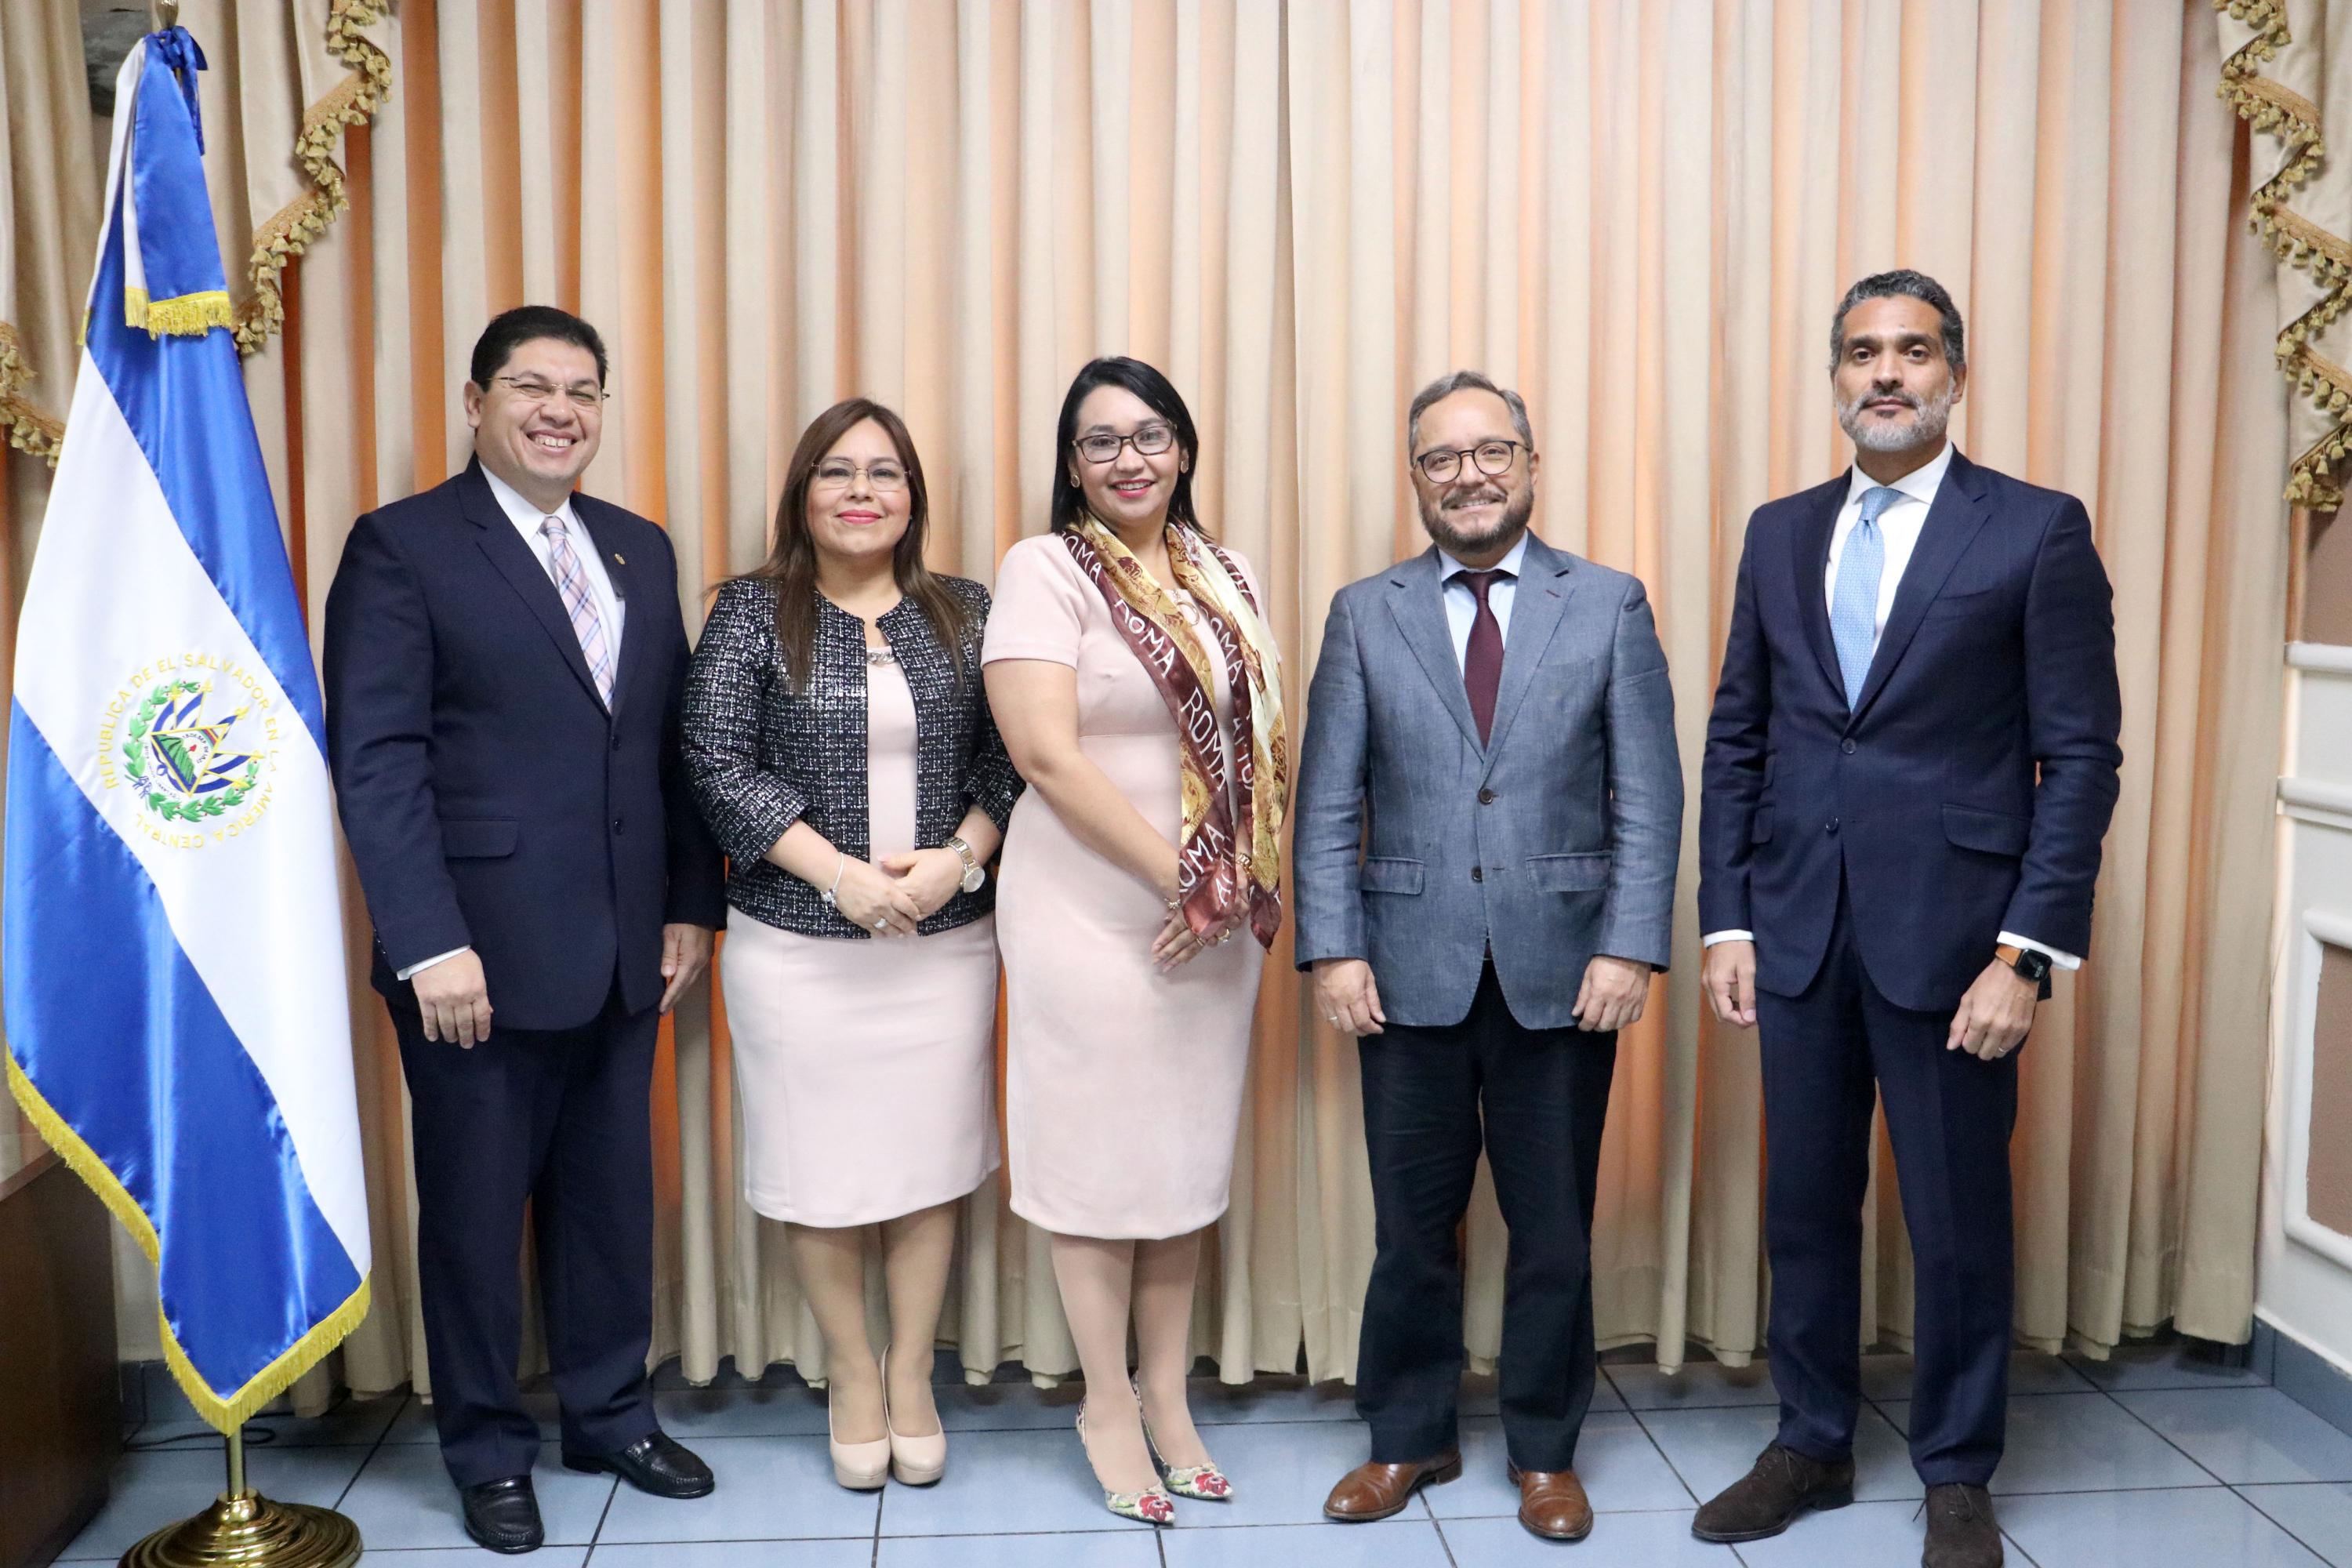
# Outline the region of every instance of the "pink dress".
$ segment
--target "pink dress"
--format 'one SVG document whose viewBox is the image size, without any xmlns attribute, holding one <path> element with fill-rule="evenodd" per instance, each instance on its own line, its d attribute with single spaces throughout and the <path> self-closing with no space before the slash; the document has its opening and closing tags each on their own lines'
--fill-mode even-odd
<svg viewBox="0 0 2352 1568">
<path fill-rule="evenodd" d="M 781 930 L 731 908 L 720 966 L 743 1128 L 745 1201 L 761 1215 L 817 1227 L 852 1226 L 900 1216 L 969 1194 L 1000 1164 L 992 1103 L 997 965 L 992 916 L 935 934 L 871 939 L 814 937 Z M 917 844 L 916 708 L 904 671 L 894 663 L 868 667 L 868 803 L 873 858 L 905 850 Z"/>
<path fill-rule="evenodd" d="M 1156 890 L 1080 843 L 1034 786 L 1015 804 L 1002 852 L 997 924 L 1008 997 L 1006 1124 L 1013 1211 L 1054 1233 L 1110 1238 L 1165 1238 L 1198 1230 L 1225 1211 L 1264 950 L 1244 931 L 1163 976 L 1150 955 L 1166 912 Z M 1171 843 L 1181 824 L 1178 742 L 1173 720 L 1156 685 L 1113 626 L 1106 604 L 1057 537 L 1020 541 L 1000 565 L 982 660 L 1043 659 L 1076 670 L 1081 749 Z M 1223 670 L 1214 691 L 1220 717 L 1232 717 Z"/>
</svg>

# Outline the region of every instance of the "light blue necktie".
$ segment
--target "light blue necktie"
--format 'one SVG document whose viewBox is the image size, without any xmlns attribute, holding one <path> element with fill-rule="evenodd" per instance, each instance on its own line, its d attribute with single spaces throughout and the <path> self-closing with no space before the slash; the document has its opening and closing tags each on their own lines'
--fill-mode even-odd
<svg viewBox="0 0 2352 1568">
<path fill-rule="evenodd" d="M 1876 635 L 1876 616 L 1885 563 L 1885 544 L 1877 519 L 1903 495 L 1901 491 L 1884 486 L 1868 489 L 1861 499 L 1859 519 L 1843 546 L 1833 593 L 1831 619 L 1833 640 L 1850 708 L 1858 701 L 1872 660 Z"/>
</svg>

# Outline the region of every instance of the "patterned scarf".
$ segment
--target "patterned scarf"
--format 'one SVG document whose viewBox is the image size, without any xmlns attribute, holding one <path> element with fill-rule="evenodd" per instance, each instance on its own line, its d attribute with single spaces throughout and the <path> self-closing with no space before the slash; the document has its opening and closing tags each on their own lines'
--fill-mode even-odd
<svg viewBox="0 0 2352 1568">
<path fill-rule="evenodd" d="M 1288 756 L 1276 651 L 1264 616 L 1233 559 L 1202 534 L 1171 523 L 1165 537 L 1172 575 L 1198 606 L 1225 669 L 1232 704 L 1230 777 L 1214 708 L 1210 655 L 1179 605 L 1107 526 L 1086 514 L 1061 538 L 1108 605 L 1113 623 L 1155 682 L 1175 721 L 1179 737 L 1182 816 L 1180 842 L 1180 904 L 1192 931 L 1204 931 L 1245 889 L 1252 932 L 1269 948 L 1281 922 L 1279 837 L 1286 802 Z"/>
</svg>

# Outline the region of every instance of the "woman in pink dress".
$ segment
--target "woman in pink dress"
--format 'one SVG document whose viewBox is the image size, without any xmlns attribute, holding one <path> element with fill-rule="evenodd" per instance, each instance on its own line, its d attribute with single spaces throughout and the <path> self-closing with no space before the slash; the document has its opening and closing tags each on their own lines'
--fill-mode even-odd
<svg viewBox="0 0 2352 1568">
<path fill-rule="evenodd" d="M 978 666 L 989 596 L 976 583 L 930 574 L 922 563 L 927 490 L 911 439 L 895 412 L 856 398 L 825 411 L 805 431 L 788 469 L 769 562 L 719 588 L 691 666 L 683 719 L 685 754 L 706 819 L 730 856 L 729 926 L 719 962 L 743 1123 L 745 1198 L 756 1212 L 786 1224 L 795 1268 L 824 1339 L 835 1478 L 853 1489 L 939 1479 L 946 1445 L 930 1392 L 931 1353 L 955 1237 L 954 1205 L 997 1168 L 993 1039 L 997 967 L 987 863 L 1020 787 L 990 716 Z M 866 1228 L 879 1226 L 888 1301 L 890 1348 L 879 1366 L 866 1338 L 864 1282 Z"/>
<path fill-rule="evenodd" d="M 1232 1495 L 1196 1432 L 1186 1404 L 1190 1324 L 1202 1230 L 1225 1211 L 1261 963 L 1280 921 L 1278 846 L 1288 767 L 1277 658 L 1256 582 L 1238 557 L 1207 538 L 1190 494 L 1198 439 L 1184 404 L 1160 373 L 1129 358 L 1087 364 L 1069 390 L 1058 425 L 1052 533 L 1019 542 L 1004 556 L 983 657 L 992 707 L 1028 788 L 1012 815 L 1003 848 L 998 931 L 1008 988 L 1007 1131 L 1013 1212 L 1049 1231 L 1055 1274 L 1088 1389 L 1079 1435 L 1112 1511 L 1156 1524 L 1173 1522 L 1172 1493 L 1213 1501 Z M 1130 1319 L 1139 1357 L 1131 1393 L 1126 1356 Z"/>
</svg>

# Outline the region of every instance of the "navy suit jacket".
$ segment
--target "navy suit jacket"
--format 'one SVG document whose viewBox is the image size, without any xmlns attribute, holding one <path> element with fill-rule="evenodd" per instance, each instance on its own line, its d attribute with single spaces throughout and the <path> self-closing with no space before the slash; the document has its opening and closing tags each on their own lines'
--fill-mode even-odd
<svg viewBox="0 0 2352 1568">
<path fill-rule="evenodd" d="M 497 501 L 477 461 L 448 482 L 358 519 L 327 597 L 324 654 L 329 751 L 342 823 L 376 931 L 373 982 L 389 999 L 413 994 L 395 973 L 442 952 L 471 945 L 482 961 L 496 1026 L 559 1030 L 593 1020 L 617 984 L 628 1011 L 652 1007 L 661 996 L 661 927 L 671 921 L 718 927 L 724 916 L 721 856 L 698 816 L 681 763 L 679 712 L 688 658 L 673 550 L 658 525 L 583 494 L 572 501 L 626 608 L 611 712 L 599 699 L 556 585 Z"/>
<path fill-rule="evenodd" d="M 1902 580 L 1858 700 L 1849 710 L 1832 637 L 1824 586 L 1830 535 L 1850 487 L 1846 477 L 1759 508 L 1748 525 L 1703 767 L 1699 904 L 1702 932 L 1740 928 L 1756 932 L 1759 985 L 1779 995 L 1801 994 L 1822 964 L 1843 877 L 1865 968 L 1875 988 L 1898 1005 L 1925 1012 L 1954 1009 L 2004 930 L 2063 952 L 2087 954 L 2101 846 L 2118 792 L 2120 708 L 2110 588 L 2081 501 L 1977 466 L 1955 451 Z"/>
</svg>

